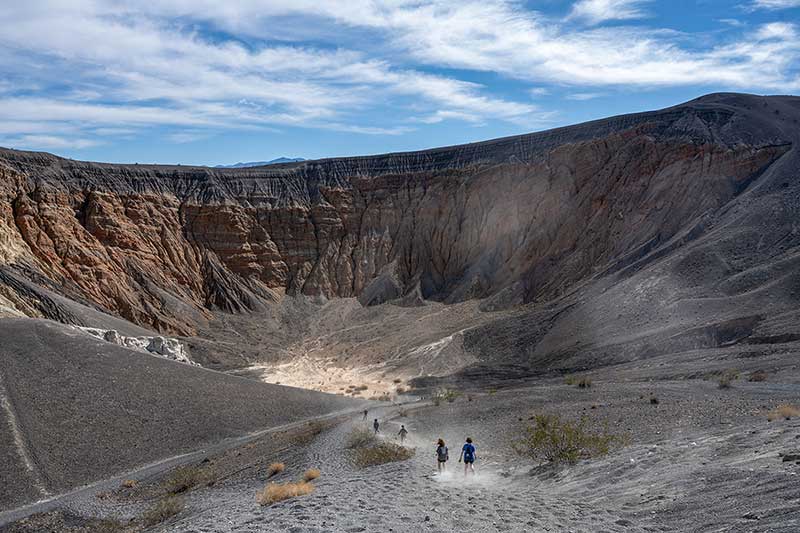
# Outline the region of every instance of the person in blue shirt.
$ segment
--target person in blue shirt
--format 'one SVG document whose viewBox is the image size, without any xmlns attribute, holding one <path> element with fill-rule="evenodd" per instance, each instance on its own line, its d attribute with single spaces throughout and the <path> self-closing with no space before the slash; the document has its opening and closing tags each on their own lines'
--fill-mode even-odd
<svg viewBox="0 0 800 533">
<path fill-rule="evenodd" d="M 461 454 L 459 458 L 459 462 L 461 462 L 463 458 L 464 466 L 464 472 L 465 478 L 470 470 L 474 476 L 475 473 L 474 468 L 474 464 L 476 457 L 476 449 L 472 442 L 471 438 L 467 436 L 465 443 L 462 448 Z"/>
</svg>

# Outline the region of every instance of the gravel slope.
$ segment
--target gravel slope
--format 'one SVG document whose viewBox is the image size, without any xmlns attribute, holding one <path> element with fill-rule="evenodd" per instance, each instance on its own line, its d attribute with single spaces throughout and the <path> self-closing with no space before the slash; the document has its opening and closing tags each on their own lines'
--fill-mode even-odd
<svg viewBox="0 0 800 533">
<path fill-rule="evenodd" d="M 588 392 L 558 384 L 478 395 L 470 403 L 462 397 L 455 404 L 409 410 L 406 417 L 384 422 L 385 433 L 393 440 L 401 421 L 411 432 L 410 445 L 418 449 L 414 459 L 360 470 L 351 464 L 342 446 L 351 427 L 362 423 L 359 417 L 322 435 L 305 450 L 294 450 L 273 458 L 286 461 L 287 469 L 276 481 L 296 480 L 307 467 L 320 467 L 323 473 L 313 494 L 261 508 L 253 498 L 266 481 L 264 473 L 187 495 L 187 510 L 175 520 L 155 530 L 163 532 L 312 532 L 411 531 L 452 532 L 458 531 L 681 532 L 796 532 L 800 527 L 799 492 L 794 462 L 782 462 L 779 454 L 800 448 L 798 421 L 767 422 L 766 412 L 776 404 L 799 399 L 797 385 L 737 382 L 731 390 L 719 390 L 714 382 L 690 381 L 656 383 L 597 383 Z M 560 470 L 539 467 L 510 453 L 509 446 L 521 426 L 533 412 L 557 412 L 569 417 L 588 416 L 591 423 L 627 437 L 628 444 L 607 456 Z M 434 439 L 444 436 L 455 455 L 465 435 L 473 436 L 478 448 L 477 478 L 466 481 L 453 457 L 448 475 L 435 476 Z M 397 409 L 374 413 L 383 419 L 397 416 Z M 660 399 L 658 405 L 649 403 L 651 394 Z"/>
<path fill-rule="evenodd" d="M 7 451 L 0 454 L 4 486 L 0 509 L 7 509 L 30 500 L 33 492 L 39 498 L 64 491 L 158 459 L 194 450 L 204 445 L 260 429 L 357 406 L 356 401 L 309 391 L 260 383 L 170 361 L 96 340 L 84 333 L 49 321 L 26 319 L 0 319 L 0 375 L 5 386 L 2 399 L 11 409 L 0 411 L 0 425 L 10 427 L 13 417 L 20 436 Z M 25 457 L 33 468 L 25 471 Z M 2 442 L 8 441 L 4 428 Z M 35 489 L 41 483 L 44 490 Z"/>
</svg>

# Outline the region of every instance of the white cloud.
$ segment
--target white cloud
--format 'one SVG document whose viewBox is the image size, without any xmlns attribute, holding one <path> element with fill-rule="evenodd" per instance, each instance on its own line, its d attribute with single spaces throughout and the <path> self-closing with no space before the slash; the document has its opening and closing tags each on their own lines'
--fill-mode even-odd
<svg viewBox="0 0 800 533">
<path fill-rule="evenodd" d="M 650 0 L 580 0 L 573 5 L 570 17 L 584 20 L 591 24 L 598 24 L 605 21 L 614 20 L 625 20 L 643 18 L 648 15 L 641 7 Z"/>
<path fill-rule="evenodd" d="M 604 96 L 604 93 L 588 92 L 584 92 L 582 93 L 574 93 L 566 95 L 565 98 L 569 100 L 580 101 L 586 101 L 590 100 Z"/>
<path fill-rule="evenodd" d="M 171 142 L 178 144 L 192 143 L 209 138 L 211 136 L 208 132 L 185 131 L 174 132 L 167 135 L 166 138 Z"/>
<path fill-rule="evenodd" d="M 546 125 L 553 115 L 530 101 L 496 93 L 490 87 L 457 79 L 458 70 L 493 73 L 522 85 L 521 94 L 535 97 L 547 94 L 546 83 L 558 84 L 575 98 L 615 88 L 706 85 L 726 89 L 799 91 L 800 36 L 794 23 L 776 23 L 725 31 L 727 41 L 709 45 L 674 31 L 628 26 L 603 27 L 602 22 L 647 16 L 645 0 L 580 0 L 574 4 L 569 19 L 589 22 L 590 28 L 529 10 L 518 0 L 242 0 L 234 3 L 211 0 L 151 0 L 146 9 L 132 0 L 30 0 L 10 3 L 0 11 L 0 60 L 4 71 L 0 86 L 0 133 L 30 135 L 85 139 L 130 135 L 132 131 L 161 126 L 188 140 L 186 132 L 298 126 L 382 135 L 408 133 L 409 125 L 453 120 L 478 125 L 497 119 L 527 128 Z M 318 35 L 314 46 L 285 39 L 278 45 L 266 39 L 288 20 L 303 22 L 303 38 Z M 753 0 L 761 8 L 789 7 L 796 0 Z M 210 38 L 207 29 L 219 30 Z"/>
<path fill-rule="evenodd" d="M 754 0 L 751 5 L 752 8 L 757 9 L 777 10 L 800 7 L 800 0 Z"/>
<path fill-rule="evenodd" d="M 69 148 L 82 149 L 96 146 L 101 143 L 95 140 L 76 138 L 68 138 L 50 135 L 23 135 L 25 136 L 8 138 L 4 141 L 9 145 L 23 149 L 65 149 Z"/>
</svg>

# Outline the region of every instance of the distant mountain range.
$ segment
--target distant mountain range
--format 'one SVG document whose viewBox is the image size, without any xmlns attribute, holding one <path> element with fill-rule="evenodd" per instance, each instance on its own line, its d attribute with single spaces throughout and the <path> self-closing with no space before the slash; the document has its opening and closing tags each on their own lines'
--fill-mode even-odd
<svg viewBox="0 0 800 533">
<path fill-rule="evenodd" d="M 301 162 L 306 160 L 303 158 L 292 158 L 281 157 L 268 161 L 246 162 L 240 162 L 230 165 L 216 165 L 215 168 L 241 168 L 256 167 L 268 165 Z"/>
</svg>

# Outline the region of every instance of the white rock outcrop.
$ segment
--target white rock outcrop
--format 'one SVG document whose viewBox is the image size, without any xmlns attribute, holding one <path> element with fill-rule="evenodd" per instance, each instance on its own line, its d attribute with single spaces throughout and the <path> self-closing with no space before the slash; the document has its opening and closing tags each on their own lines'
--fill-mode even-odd
<svg viewBox="0 0 800 533">
<path fill-rule="evenodd" d="M 126 336 L 122 335 L 116 330 L 107 330 L 96 328 L 74 326 L 75 328 L 83 331 L 97 338 L 116 345 L 137 349 L 156 355 L 179 362 L 198 366 L 200 365 L 190 359 L 185 345 L 177 339 L 159 336 L 150 337 L 146 336 Z"/>
</svg>

